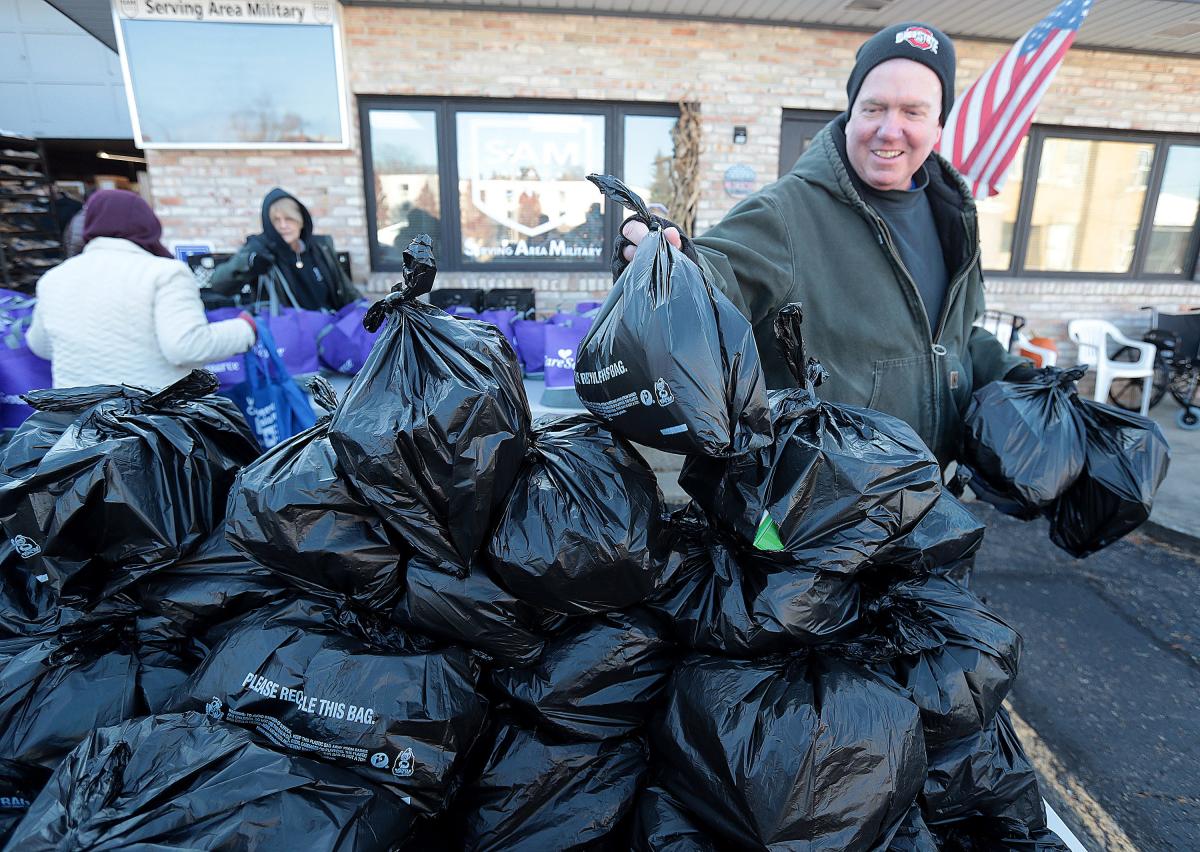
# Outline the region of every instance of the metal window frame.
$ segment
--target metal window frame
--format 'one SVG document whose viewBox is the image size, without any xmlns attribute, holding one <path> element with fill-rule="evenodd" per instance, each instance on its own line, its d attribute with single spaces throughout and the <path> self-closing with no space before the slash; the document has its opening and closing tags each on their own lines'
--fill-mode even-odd
<svg viewBox="0 0 1200 852">
<path fill-rule="evenodd" d="M 626 116 L 679 116 L 677 104 L 608 101 L 514 98 L 425 97 L 398 95 L 359 95 L 357 99 L 363 172 L 363 184 L 368 226 L 367 237 L 372 272 L 397 272 L 403 267 L 399 261 L 386 259 L 375 235 L 376 210 L 370 117 L 371 111 L 431 111 L 435 113 L 443 251 L 438 259 L 440 270 L 500 274 L 512 272 L 572 272 L 589 273 L 606 272 L 611 268 L 605 251 L 596 262 L 509 260 L 471 263 L 462 257 L 461 216 L 458 193 L 458 156 L 456 115 L 460 112 L 548 113 L 599 115 L 604 116 L 605 172 L 624 178 L 624 120 Z M 606 247 L 612 245 L 625 214 L 606 202 L 604 217 L 604 241 Z"/>
<path fill-rule="evenodd" d="M 1019 199 L 1008 268 L 985 268 L 985 273 L 1006 277 L 1057 280 L 1134 281 L 1192 281 L 1197 271 L 1197 255 L 1200 250 L 1200 208 L 1193 224 L 1183 271 L 1177 274 L 1146 272 L 1144 268 L 1153 226 L 1153 216 L 1160 197 L 1168 150 L 1172 144 L 1200 147 L 1200 136 L 1182 133 L 1043 125 L 1035 125 L 1030 129 L 1029 143 L 1026 147 L 1021 195 Z M 1026 260 L 1043 146 L 1047 139 L 1076 139 L 1090 141 L 1150 144 L 1154 146 L 1145 199 L 1138 223 L 1130 269 L 1123 272 L 1049 271 L 1026 268 Z"/>
</svg>

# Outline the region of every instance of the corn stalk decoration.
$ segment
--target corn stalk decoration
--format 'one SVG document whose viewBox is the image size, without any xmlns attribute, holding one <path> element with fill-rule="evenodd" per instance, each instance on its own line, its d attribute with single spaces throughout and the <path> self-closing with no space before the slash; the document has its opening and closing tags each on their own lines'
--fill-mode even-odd
<svg viewBox="0 0 1200 852">
<path fill-rule="evenodd" d="M 682 99 L 679 103 L 680 114 L 672 132 L 674 151 L 670 166 L 669 179 L 670 195 L 667 205 L 673 221 L 677 223 L 685 234 L 694 235 L 700 192 L 700 170 L 701 126 L 699 114 L 700 104 Z"/>
</svg>

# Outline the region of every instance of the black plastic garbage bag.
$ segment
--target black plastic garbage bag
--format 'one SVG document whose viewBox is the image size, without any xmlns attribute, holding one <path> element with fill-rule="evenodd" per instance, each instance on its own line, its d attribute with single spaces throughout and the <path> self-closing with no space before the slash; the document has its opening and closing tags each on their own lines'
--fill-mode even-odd
<svg viewBox="0 0 1200 852">
<path fill-rule="evenodd" d="M 643 616 L 632 614 L 613 614 L 575 626 L 562 635 L 548 640 L 541 658 L 535 666 L 496 670 L 492 680 L 518 707 L 529 713 L 539 730 L 548 729 L 567 739 L 598 740 L 631 734 L 641 727 L 653 712 L 675 662 L 672 646 L 660 637 L 656 628 Z"/>
<path fill-rule="evenodd" d="M 694 504 L 674 514 L 658 545 L 665 586 L 645 601 L 646 608 L 660 617 L 677 640 L 690 649 L 741 657 L 840 640 L 851 634 L 860 615 L 860 588 L 853 578 L 835 572 L 815 571 L 785 559 L 772 559 L 775 554 L 750 554 L 745 550 L 736 553 L 716 531 L 712 530 Z"/>
<path fill-rule="evenodd" d="M 663 501 L 655 474 L 629 443 L 586 414 L 539 424 L 534 433 L 530 458 L 499 517 L 489 548 L 490 563 L 499 581 L 517 596 L 544 607 L 572 615 L 626 608 L 644 599 L 657 585 L 656 565 L 650 549 L 659 534 Z"/>
<path fill-rule="evenodd" d="M 957 820 L 984 817 L 989 819 L 976 826 L 976 833 L 981 835 L 980 826 L 1003 827 L 1004 832 L 1012 832 L 1017 825 L 1026 836 L 1046 829 L 1044 805 L 1033 768 L 1022 748 L 1006 711 L 1002 708 L 988 728 L 972 736 L 928 749 L 929 768 L 922 795 L 924 818 L 933 829 L 940 832 L 942 824 Z"/>
<path fill-rule="evenodd" d="M 814 571 L 854 574 L 887 542 L 905 534 L 916 524 L 941 493 L 941 472 L 938 462 L 909 425 L 895 417 L 868 409 L 822 402 L 815 392 L 825 373 L 815 361 L 804 362 L 799 304 L 784 307 L 774 320 L 779 345 L 800 387 L 771 393 L 769 399 L 776 442 L 744 457 L 722 461 L 693 456 L 685 462 L 678 482 L 722 526 L 733 533 L 747 548 L 781 552 L 787 558 Z"/>
<path fill-rule="evenodd" d="M 149 714 L 163 712 L 169 703 L 175 700 L 189 677 L 205 658 L 208 648 L 181 634 L 176 624 L 168 617 L 139 614 L 134 623 L 139 690 Z"/>
<path fill-rule="evenodd" d="M 1070 852 L 1070 848 L 1049 828 L 1033 830 L 1016 820 L 978 817 L 939 825 L 935 833 L 941 852 L 1008 852 L 1013 849 L 1022 852 Z"/>
<path fill-rule="evenodd" d="M 328 435 L 342 471 L 399 537 L 429 559 L 431 566 L 462 577 L 489 536 L 493 519 L 504 504 L 523 463 L 530 439 L 531 419 L 517 357 L 499 329 L 487 323 L 457 319 L 417 299 L 431 289 L 436 271 L 429 236 L 421 235 L 405 251 L 404 284 L 369 309 L 363 325 L 372 331 L 387 319 L 368 360 L 331 419 Z"/>
<path fill-rule="evenodd" d="M 1018 673 L 1023 641 L 1019 633 L 990 610 L 974 594 L 947 578 L 933 576 L 897 583 L 869 604 L 871 615 L 863 620 L 870 625 L 856 641 L 861 646 L 874 645 L 877 662 L 888 660 L 892 676 L 906 688 L 921 711 L 926 746 L 931 749 L 943 743 L 976 735 L 991 726 Z"/>
<path fill-rule="evenodd" d="M 368 784 L 387 786 L 425 813 L 442 811 L 455 787 L 461 762 L 483 725 L 487 704 L 476 692 L 478 673 L 466 652 L 460 649 L 431 650 L 399 631 L 317 602 L 296 601 L 274 606 L 244 620 L 221 641 L 187 683 L 170 709 L 177 711 L 203 709 L 212 716 L 252 730 L 274 747 L 347 768 Z"/>
<path fill-rule="evenodd" d="M 476 564 L 465 578 L 449 576 L 424 564 L 420 558 L 413 558 L 407 568 L 407 592 L 392 614 L 396 623 L 408 629 L 480 651 L 504 665 L 526 665 L 537 659 L 543 649 L 543 639 L 538 630 L 542 618 L 535 607 L 515 597 L 497 584 L 483 565 Z"/>
<path fill-rule="evenodd" d="M 864 850 L 886 846 L 916 799 L 925 777 L 926 763 L 919 713 L 900 688 L 852 664 L 822 656 L 793 656 L 753 661 L 693 658 L 676 670 L 668 687 L 669 703 L 652 744 L 662 784 L 711 832 L 721 848 L 796 848 Z"/>
<path fill-rule="evenodd" d="M 1151 419 L 1087 400 L 1080 400 L 1078 404 L 1086 441 L 1086 454 L 1082 472 L 1050 510 L 1050 537 L 1055 544 L 1075 557 L 1082 558 L 1108 546 L 1134 530 L 1149 518 L 1156 490 L 1166 476 L 1170 461 L 1170 448 L 1160 427 Z"/>
<path fill-rule="evenodd" d="M 93 729 L 159 710 L 164 700 L 184 682 L 196 660 L 171 635 L 163 621 L 138 617 L 135 607 L 121 600 L 62 626 L 52 635 L 6 641 L 0 648 L 0 755 L 52 768 Z"/>
<path fill-rule="evenodd" d="M 65 849 L 119 849 L 258 850 L 262 852 L 294 852 L 298 849 L 318 849 L 333 852 L 382 852 L 394 848 L 408 833 L 416 812 L 381 787 L 366 784 L 351 771 L 259 745 L 247 731 L 207 721 L 200 713 L 147 717 L 94 731 L 68 756 L 49 781 L 11 837 L 7 849 L 25 852 L 58 852 Z"/>
<path fill-rule="evenodd" d="M 912 699 L 921 709 L 927 747 L 981 730 L 992 724 L 1018 674 L 1023 640 L 1018 632 L 989 610 L 975 595 L 949 580 L 930 576 L 926 581 L 901 584 L 891 590 L 891 599 L 898 603 L 903 600 L 911 619 L 907 625 L 910 636 L 923 629 L 939 646 L 918 654 L 901 657 L 895 664 L 898 681 L 912 692 Z"/>
<path fill-rule="evenodd" d="M 332 596 L 375 611 L 391 605 L 403 591 L 404 557 L 389 539 L 384 522 L 344 476 L 327 436 L 328 418 L 323 418 L 317 425 L 275 446 L 240 472 L 230 492 L 225 535 L 242 552 L 311 596 Z M 318 398 L 337 404 L 328 383 L 320 380 Z"/>
<path fill-rule="evenodd" d="M 121 396 L 96 403 L 73 422 L 31 472 L 0 485 L 0 522 L 32 575 L 43 577 L 58 596 L 108 594 L 188 553 L 223 523 L 227 493 L 238 469 L 255 458 L 259 452 L 240 412 L 229 399 L 212 395 L 218 382 L 208 371 L 197 370 L 155 395 L 126 388 Z"/>
<path fill-rule="evenodd" d="M 963 460 L 983 482 L 984 488 L 973 489 L 984 499 L 995 493 L 1002 499 L 994 502 L 998 507 L 1020 517 L 1031 517 L 1061 495 L 1074 481 L 1082 469 L 1084 461 L 1083 424 L 1079 418 L 1076 382 L 1086 373 L 1086 365 L 1067 370 L 1043 369 L 1033 380 L 1021 382 L 993 381 L 975 392 L 963 422 Z M 1015 503 L 1015 509 L 1009 507 L 1004 498 Z"/>
<path fill-rule="evenodd" d="M 620 181 L 609 175 L 588 175 L 608 199 L 632 210 L 652 229 L 638 247 L 634 259 L 616 281 L 587 336 L 580 345 L 575 362 L 575 390 L 586 408 L 629 439 L 666 452 L 722 457 L 736 455 L 768 445 L 771 440 L 764 380 L 751 324 L 724 295 L 706 281 L 700 268 L 662 237 L 661 221 L 650 215 L 642 200 Z"/>
<path fill-rule="evenodd" d="M 0 535 L 0 642 L 19 637 L 53 633 L 57 626 L 74 620 L 81 614 L 86 600 L 65 600 L 56 595 L 44 578 L 40 580 L 26 568 L 24 562 L 8 539 Z"/>
<path fill-rule="evenodd" d="M 657 545 L 666 585 L 645 601 L 646 608 L 657 616 L 680 644 L 692 650 L 750 656 L 786 647 L 785 637 L 770 632 L 753 618 L 753 592 L 747 593 L 744 573 L 731 551 L 709 526 L 693 503 L 673 514 Z"/>
<path fill-rule="evenodd" d="M 940 847 L 937 839 L 924 821 L 919 805 L 914 804 L 887 848 L 887 852 L 940 852 Z"/>
<path fill-rule="evenodd" d="M 669 792 L 659 786 L 652 786 L 645 789 L 639 794 L 635 809 L 632 843 L 632 852 L 720 852 L 721 847 L 714 842 L 710 835 Z"/>
<path fill-rule="evenodd" d="M 121 396 L 129 389 L 108 385 L 54 390 L 33 391 L 25 397 L 36 409 L 12 434 L 9 440 L 0 447 L 0 485 L 34 472 L 44 456 L 85 409 L 103 400 Z M 88 604 L 84 598 L 69 599 L 56 594 L 45 575 L 37 576 L 27 568 L 7 535 L 0 535 L 0 638 L 52 633 L 56 625 L 70 622 L 80 615 L 79 608 Z"/>
<path fill-rule="evenodd" d="M 872 559 L 874 564 L 898 570 L 910 576 L 921 576 L 933 573 L 944 574 L 965 562 L 971 561 L 982 544 L 986 526 L 976 518 L 964 504 L 947 491 L 943 491 L 932 506 L 909 532 L 888 542 L 880 548 Z"/>
<path fill-rule="evenodd" d="M 0 758 L 0 842 L 4 841 L 19 821 L 23 818 L 32 802 L 44 787 L 51 774 L 50 770 L 44 767 L 8 759 Z"/>
<path fill-rule="evenodd" d="M 143 578 L 128 590 L 144 612 L 169 619 L 179 633 L 195 639 L 208 648 L 233 624 L 246 615 L 288 597 L 288 588 L 270 571 L 248 560 L 228 543 L 222 531 L 217 530 L 197 549 L 182 559 Z"/>
<path fill-rule="evenodd" d="M 41 460 L 76 419 L 88 408 L 104 400 L 122 397 L 127 394 L 140 395 L 140 391 L 121 386 L 101 385 L 65 389 L 33 391 L 23 397 L 35 410 L 14 432 L 10 440 L 0 448 L 0 485 L 8 478 L 18 478 L 34 471 Z"/>
<path fill-rule="evenodd" d="M 630 813 L 647 764 L 645 745 L 638 737 L 592 742 L 552 742 L 516 725 L 502 725 L 480 777 L 463 789 L 461 803 L 465 835 L 463 848 L 470 851 L 505 850 L 534 852 L 598 848 L 620 850 L 628 849 L 626 816 Z"/>
</svg>

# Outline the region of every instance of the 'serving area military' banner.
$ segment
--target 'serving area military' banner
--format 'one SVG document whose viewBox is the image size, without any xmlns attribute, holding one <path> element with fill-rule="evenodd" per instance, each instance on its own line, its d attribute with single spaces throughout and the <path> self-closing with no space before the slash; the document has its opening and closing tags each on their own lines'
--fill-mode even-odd
<svg viewBox="0 0 1200 852">
<path fill-rule="evenodd" d="M 117 0 L 117 10 L 121 18 L 142 20 L 240 23 L 272 23 L 328 25 L 333 21 L 333 0 Z"/>
</svg>

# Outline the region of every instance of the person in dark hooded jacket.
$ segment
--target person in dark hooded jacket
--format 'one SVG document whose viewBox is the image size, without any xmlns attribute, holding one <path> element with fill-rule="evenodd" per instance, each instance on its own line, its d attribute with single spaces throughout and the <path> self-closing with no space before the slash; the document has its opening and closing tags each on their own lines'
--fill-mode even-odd
<svg viewBox="0 0 1200 852">
<path fill-rule="evenodd" d="M 790 388 L 795 382 L 775 344 L 774 320 L 785 304 L 804 304 L 806 350 L 817 357 L 830 374 L 819 390 L 822 400 L 878 409 L 907 421 L 945 466 L 955 458 L 973 391 L 996 379 L 1026 380 L 1033 371 L 1029 361 L 1007 352 L 992 334 L 974 324 L 985 308 L 976 205 L 962 176 L 934 150 L 954 101 L 955 57 L 953 42 L 934 26 L 903 22 L 880 31 L 861 45 L 847 85 L 848 109 L 819 132 L 788 174 L 738 203 L 713 228 L 693 241 L 664 219 L 663 235 L 699 265 L 708 281 L 723 291 L 753 324 L 768 388 Z M 633 258 L 633 247 L 649 232 L 646 224 L 631 217 L 623 224 L 613 257 L 614 277 Z"/>
<path fill-rule="evenodd" d="M 268 192 L 262 203 L 262 232 L 248 237 L 244 246 L 231 258 L 214 269 L 210 284 L 217 293 L 233 296 L 246 284 L 255 285 L 264 277 L 275 284 L 278 296 L 284 303 L 308 310 L 337 309 L 359 298 L 359 294 L 338 262 L 331 237 L 313 234 L 312 218 L 307 208 L 293 196 L 279 187 Z"/>
</svg>

